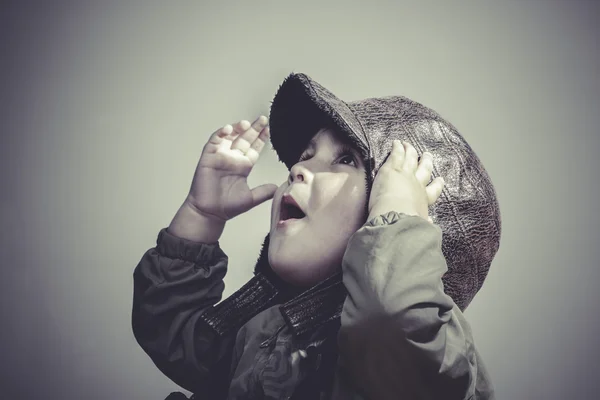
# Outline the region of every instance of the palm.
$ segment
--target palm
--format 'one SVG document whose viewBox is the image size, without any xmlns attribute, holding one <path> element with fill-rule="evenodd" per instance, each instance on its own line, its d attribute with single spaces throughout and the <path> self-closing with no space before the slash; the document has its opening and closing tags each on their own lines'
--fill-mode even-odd
<svg viewBox="0 0 600 400">
<path fill-rule="evenodd" d="M 258 119 L 252 126 L 246 121 L 242 121 L 233 127 L 227 126 L 215 132 L 204 147 L 202 154 L 195 172 L 190 192 L 189 198 L 193 205 L 201 212 L 226 220 L 230 219 L 250 209 L 272 197 L 276 189 L 276 185 L 270 184 L 262 185 L 253 189 L 248 186 L 247 179 L 249 174 L 256 163 L 265 144 L 269 137 L 269 129 L 266 125 L 266 118 Z"/>
</svg>

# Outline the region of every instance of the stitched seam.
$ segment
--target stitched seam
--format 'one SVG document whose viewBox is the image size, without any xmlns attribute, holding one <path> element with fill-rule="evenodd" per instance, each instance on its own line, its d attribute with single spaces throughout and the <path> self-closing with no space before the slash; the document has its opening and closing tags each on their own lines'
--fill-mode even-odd
<svg viewBox="0 0 600 400">
<path fill-rule="evenodd" d="M 465 227 L 458 218 L 457 211 L 455 206 L 450 199 L 445 184 L 440 195 L 443 196 L 451 208 L 453 217 L 457 224 L 461 229 L 461 231 L 465 237 L 467 236 Z M 402 126 L 404 127 L 408 137 L 412 140 L 422 153 L 422 147 L 418 144 L 419 142 L 404 123 L 405 122 L 401 122 Z M 445 129 L 440 129 L 442 133 L 442 137 L 449 143 L 452 144 L 447 136 Z M 470 257 L 476 269 L 476 276 L 479 277 L 479 269 L 477 263 L 475 263 L 473 257 Z M 454 148 L 452 145 L 448 146 L 457 154 L 460 161 L 463 161 L 460 155 Z M 470 254 L 473 254 L 474 250 L 470 241 L 468 241 L 467 244 L 471 250 Z M 435 165 L 433 171 L 435 175 L 440 176 L 436 171 Z M 441 128 L 445 128 L 441 123 L 440 125 Z M 477 277 L 477 283 L 479 283 L 479 279 Z M 465 163 L 461 163 L 461 167 L 462 165 Z M 470 184 L 474 186 L 472 182 Z"/>
<path fill-rule="evenodd" d="M 459 219 L 457 213 L 455 205 L 450 200 L 447 192 L 443 188 L 442 192 L 444 193 L 446 199 L 451 206 L 454 218 L 461 229 L 461 232 L 467 237 L 466 229 Z M 473 248 L 472 241 L 466 241 L 470 251 L 469 255 L 476 270 L 475 272 L 476 276 L 477 286 L 479 286 L 479 267 L 475 260 L 473 256 L 475 253 L 475 249 Z M 451 144 L 446 131 L 445 126 L 440 125 L 441 127 L 442 136 L 447 142 Z M 449 146 L 457 154 L 462 168 L 464 165 L 462 158 L 458 151 L 455 150 L 453 146 Z M 472 185 L 474 183 L 470 182 Z"/>
<path fill-rule="evenodd" d="M 482 197 L 482 198 L 486 198 L 485 194 L 479 186 L 474 184 L 469 174 L 465 174 L 470 183 L 478 192 Z M 498 207 L 493 207 L 494 219 L 494 225 L 497 231 L 500 233 L 500 228 L 498 225 Z M 479 287 L 483 283 L 483 279 L 480 279 L 480 270 L 479 265 L 475 263 L 476 269 L 476 279 Z M 463 167 L 466 163 L 459 152 L 455 148 L 451 146 L 457 155 L 460 163 Z M 448 139 L 447 138 L 446 126 L 441 124 L 442 129 L 441 130 L 443 134 L 444 138 Z M 482 173 L 481 169 L 478 167 L 478 172 Z M 495 190 L 492 185 L 492 189 L 495 195 Z M 470 246 L 472 251 L 473 251 L 472 245 Z M 488 176 L 490 175 L 486 173 Z"/>
</svg>

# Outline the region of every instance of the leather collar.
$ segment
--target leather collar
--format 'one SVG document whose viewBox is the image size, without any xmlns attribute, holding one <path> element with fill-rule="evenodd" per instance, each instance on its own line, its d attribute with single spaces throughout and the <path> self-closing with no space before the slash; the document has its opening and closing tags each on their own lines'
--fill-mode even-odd
<svg viewBox="0 0 600 400">
<path fill-rule="evenodd" d="M 226 299 L 204 312 L 201 318 L 221 336 L 237 330 L 251 318 L 267 308 L 280 304 L 280 310 L 286 323 L 295 335 L 300 335 L 313 332 L 318 328 L 330 322 L 336 322 L 340 317 L 343 305 L 347 292 L 342 280 L 341 271 L 306 290 L 294 287 L 281 280 L 273 271 L 268 263 L 267 255 L 269 238 L 267 234 L 260 255 L 255 267 L 255 275 L 242 287 Z"/>
</svg>

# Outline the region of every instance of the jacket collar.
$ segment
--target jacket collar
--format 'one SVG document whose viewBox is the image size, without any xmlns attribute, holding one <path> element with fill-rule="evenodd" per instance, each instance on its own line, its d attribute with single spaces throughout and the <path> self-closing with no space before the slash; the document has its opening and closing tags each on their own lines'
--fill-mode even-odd
<svg viewBox="0 0 600 400">
<path fill-rule="evenodd" d="M 318 328 L 327 323 L 340 317 L 343 305 L 347 292 L 342 280 L 342 274 L 341 272 L 321 282 L 312 288 L 288 301 L 280 306 L 281 312 L 287 324 L 291 328 L 295 335 L 301 335 Z"/>
<path fill-rule="evenodd" d="M 283 317 L 295 336 L 313 332 L 318 328 L 330 322 L 338 322 L 347 292 L 342 280 L 342 273 L 340 272 L 320 282 L 308 290 L 303 290 L 292 286 L 280 279 L 273 271 L 268 262 L 268 250 L 269 236 L 267 235 L 263 244 L 259 258 L 256 264 L 253 278 L 238 290 L 226 299 L 204 312 L 201 318 L 208 324 L 221 336 L 237 330 L 250 319 L 261 311 L 278 304 Z"/>
</svg>

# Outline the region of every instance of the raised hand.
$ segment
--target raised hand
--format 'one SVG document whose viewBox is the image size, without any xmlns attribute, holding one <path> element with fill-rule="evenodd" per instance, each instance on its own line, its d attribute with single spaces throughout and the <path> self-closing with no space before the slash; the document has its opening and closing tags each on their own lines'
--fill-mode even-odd
<svg viewBox="0 0 600 400">
<path fill-rule="evenodd" d="M 261 116 L 252 123 L 244 120 L 232 125 L 226 125 L 213 133 L 204 147 L 194 175 L 189 193 L 186 202 L 202 215 L 225 222 L 272 198 L 277 188 L 276 184 L 264 184 L 250 190 L 247 181 L 247 177 L 258 160 L 261 152 L 270 136 L 267 117 Z"/>
<path fill-rule="evenodd" d="M 438 177 L 429 184 L 433 167 L 432 153 L 424 152 L 419 162 L 416 150 L 410 143 L 394 140 L 391 153 L 386 161 L 380 168 L 374 181 L 369 200 L 369 220 L 376 216 L 391 211 L 401 212 L 406 214 L 420 216 L 432 223 L 432 219 L 428 216 L 428 206 L 434 203 L 439 198 L 444 185 L 443 177 Z"/>
</svg>

